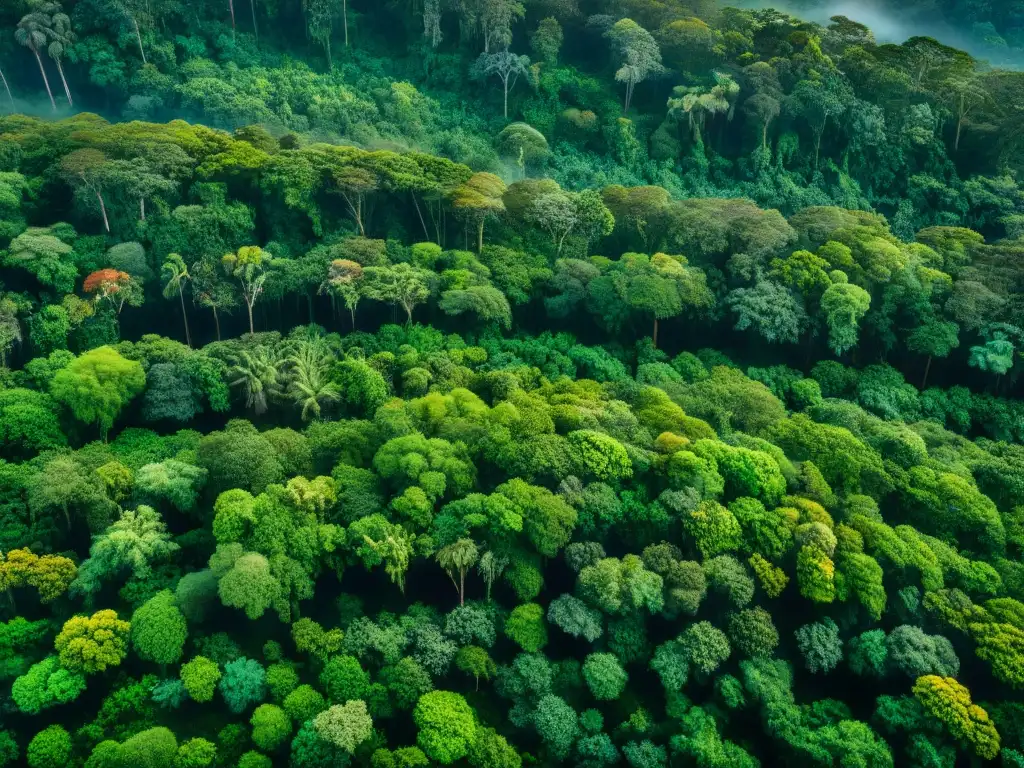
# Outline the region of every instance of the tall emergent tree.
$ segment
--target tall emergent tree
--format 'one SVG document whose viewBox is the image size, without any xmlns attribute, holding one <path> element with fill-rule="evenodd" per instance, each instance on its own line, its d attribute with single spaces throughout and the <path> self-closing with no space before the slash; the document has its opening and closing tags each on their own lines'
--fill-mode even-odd
<svg viewBox="0 0 1024 768">
<path fill-rule="evenodd" d="M 264 291 L 267 276 L 264 267 L 264 262 L 269 260 L 270 256 L 257 246 L 244 246 L 234 253 L 225 255 L 222 260 L 223 265 L 226 273 L 238 281 L 243 298 L 247 306 L 250 334 L 254 334 L 253 307 Z"/>
</svg>

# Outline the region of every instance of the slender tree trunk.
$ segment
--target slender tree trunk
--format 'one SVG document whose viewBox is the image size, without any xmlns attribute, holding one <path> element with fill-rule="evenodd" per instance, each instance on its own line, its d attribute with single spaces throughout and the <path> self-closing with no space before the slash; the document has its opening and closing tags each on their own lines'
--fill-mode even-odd
<svg viewBox="0 0 1024 768">
<path fill-rule="evenodd" d="M 146 57 L 140 30 L 138 23 L 133 16 L 132 20 L 136 35 L 140 53 L 144 65 L 148 64 Z"/>
<path fill-rule="evenodd" d="M 923 378 L 921 388 L 923 390 L 925 389 L 930 371 L 931 363 L 932 365 L 933 356 L 929 354 L 927 361 Z"/>
<path fill-rule="evenodd" d="M 255 9 L 255 0 L 250 0 L 252 19 L 255 39 L 257 44 L 259 43 L 257 19 Z"/>
<path fill-rule="evenodd" d="M 481 219 L 478 225 L 478 253 L 481 253 L 482 251 L 484 240 L 484 229 L 485 223 L 483 219 Z"/>
<path fill-rule="evenodd" d="M 959 148 L 959 144 L 961 139 L 962 129 L 964 120 L 964 116 L 961 116 L 958 121 L 957 126 L 955 142 L 954 150 L 958 152 Z"/>
<path fill-rule="evenodd" d="M 762 146 L 763 150 L 767 148 L 767 134 L 770 122 L 771 121 L 766 121 L 763 127 Z"/>
<path fill-rule="evenodd" d="M 70 106 L 73 106 L 73 100 L 63 71 L 61 62 L 59 58 L 54 58 L 65 91 L 66 97 Z"/>
<path fill-rule="evenodd" d="M 8 96 L 10 104 L 12 115 L 16 110 L 16 109 L 13 97 L 7 81 L 1 68 L 0 71 L 0 81 L 3 85 Z"/>
<path fill-rule="evenodd" d="M 463 568 L 460 572 L 460 584 L 459 588 L 460 598 L 460 606 L 464 606 L 465 575 L 465 571 Z"/>
<path fill-rule="evenodd" d="M 39 66 L 44 82 L 47 91 L 50 99 L 53 111 L 56 112 L 56 104 L 45 70 L 42 59 L 38 52 L 38 51 L 33 50 Z"/>
<path fill-rule="evenodd" d="M 140 205 L 141 221 L 146 222 L 146 215 L 145 198 L 140 196 Z"/>
<path fill-rule="evenodd" d="M 507 121 L 508 117 L 508 94 L 509 90 L 508 77 L 503 80 L 504 88 L 504 117 Z"/>
<path fill-rule="evenodd" d="M 325 49 L 328 62 L 329 66 L 329 70 L 333 71 L 333 62 L 332 58 L 331 51 L 330 35 L 328 34 L 325 39 Z"/>
<path fill-rule="evenodd" d="M 253 309 L 252 303 L 247 302 L 248 317 L 249 321 L 250 329 L 250 335 L 254 335 Z"/>
<path fill-rule="evenodd" d="M 102 193 L 96 189 L 95 193 L 100 205 L 105 230 L 109 235 L 110 231 L 110 227 L 104 200 Z"/>
<path fill-rule="evenodd" d="M 658 341 L 659 320 L 655 315 L 653 326 L 653 347 L 657 350 Z"/>
<path fill-rule="evenodd" d="M 179 297 L 181 302 L 181 306 L 185 330 L 187 345 L 191 348 L 192 346 L 189 327 L 187 318 L 187 314 L 183 296 L 183 292 L 179 283 Z"/>
<path fill-rule="evenodd" d="M 479 675 L 475 675 L 476 682 L 476 686 L 475 690 L 478 691 L 479 691 Z"/>
<path fill-rule="evenodd" d="M 417 200 L 416 197 L 415 192 L 410 192 L 411 196 L 425 235 L 426 240 L 430 240 L 429 232 Z"/>
<path fill-rule="evenodd" d="M 349 46 L 349 31 L 348 27 L 347 6 L 347 0 L 342 0 L 343 19 L 344 33 L 345 47 L 348 48 Z"/>
<path fill-rule="evenodd" d="M 362 237 L 366 237 L 366 233 L 363 218 L 363 200 L 361 195 L 357 200 L 357 223 Z"/>
<path fill-rule="evenodd" d="M 234 7 L 233 0 L 229 0 L 229 8 L 231 17 L 233 37 L 234 37 L 235 33 L 236 24 Z"/>
</svg>

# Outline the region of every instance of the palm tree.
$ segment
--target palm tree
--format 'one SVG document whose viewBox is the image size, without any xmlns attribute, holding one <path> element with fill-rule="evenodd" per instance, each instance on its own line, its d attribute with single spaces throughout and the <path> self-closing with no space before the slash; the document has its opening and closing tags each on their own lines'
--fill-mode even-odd
<svg viewBox="0 0 1024 768">
<path fill-rule="evenodd" d="M 163 289 L 164 298 L 171 299 L 176 296 L 180 299 L 182 314 L 184 322 L 187 345 L 192 347 L 186 309 L 183 296 L 185 283 L 191 280 L 191 275 L 186 264 L 179 254 L 173 253 L 168 255 L 162 267 L 162 274 L 166 282 Z"/>
<path fill-rule="evenodd" d="M 49 17 L 39 11 L 33 11 L 23 17 L 19 23 L 15 32 L 15 38 L 18 43 L 31 51 L 36 58 L 51 102 L 52 110 L 56 111 L 56 103 L 48 80 L 40 53 L 47 45 L 50 38 Z"/>
<path fill-rule="evenodd" d="M 280 370 L 281 362 L 277 354 L 269 348 L 261 346 L 254 351 L 244 351 L 232 360 L 232 366 L 228 372 L 229 386 L 238 387 L 244 392 L 247 407 L 252 408 L 257 416 L 267 412 L 269 397 L 280 395 Z"/>
<path fill-rule="evenodd" d="M 472 540 L 463 538 L 439 550 L 436 556 L 437 563 L 446 571 L 459 594 L 460 606 L 464 605 L 465 587 L 465 577 L 470 568 L 475 564 L 478 558 L 478 548 Z M 455 572 L 459 573 L 459 582 L 455 581 Z"/>
<path fill-rule="evenodd" d="M 62 12 L 61 6 L 57 3 L 47 3 L 42 6 L 42 12 L 50 14 L 50 42 L 48 46 L 48 53 L 56 64 L 59 72 L 69 105 L 73 107 L 73 100 L 63 70 L 61 61 L 68 48 L 75 40 L 75 36 L 71 26 L 71 19 Z"/>
<path fill-rule="evenodd" d="M 332 359 L 325 343 L 321 338 L 314 341 L 304 341 L 287 360 L 292 377 L 288 387 L 288 393 L 297 406 L 301 407 L 301 416 L 304 421 L 320 417 L 323 405 L 340 400 L 339 386 L 329 380 L 329 370 Z"/>
</svg>

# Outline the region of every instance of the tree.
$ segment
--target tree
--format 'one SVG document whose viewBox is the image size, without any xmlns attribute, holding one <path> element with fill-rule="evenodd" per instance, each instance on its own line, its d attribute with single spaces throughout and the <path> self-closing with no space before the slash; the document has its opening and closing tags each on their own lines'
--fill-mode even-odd
<svg viewBox="0 0 1024 768">
<path fill-rule="evenodd" d="M 490 173 L 476 173 L 452 192 L 451 201 L 456 213 L 477 226 L 477 238 L 478 252 L 482 252 L 484 239 L 484 226 L 487 219 L 498 215 L 506 210 L 502 197 L 507 190 L 505 183 L 498 177 Z"/>
<path fill-rule="evenodd" d="M 736 317 L 735 329 L 740 331 L 753 328 L 769 343 L 796 343 L 808 321 L 806 312 L 801 302 L 788 290 L 776 283 L 762 279 L 751 288 L 742 288 L 732 291 L 729 297 L 729 304 Z"/>
<path fill-rule="evenodd" d="M 119 619 L 114 610 L 101 610 L 90 616 L 76 616 L 65 622 L 61 631 L 55 639 L 55 647 L 60 657 L 61 664 L 69 670 L 92 674 L 119 665 L 126 655 L 130 623 Z"/>
<path fill-rule="evenodd" d="M 552 601 L 548 607 L 547 616 L 548 621 L 574 637 L 581 637 L 592 643 L 600 637 L 603 632 L 601 613 L 590 608 L 581 600 L 569 594 L 565 594 Z"/>
<path fill-rule="evenodd" d="M 838 119 L 847 109 L 853 97 L 849 85 L 836 73 L 829 72 L 824 75 L 801 80 L 797 83 L 790 96 L 791 109 L 797 114 L 803 116 L 810 124 L 815 140 L 815 152 L 814 171 L 818 169 L 822 139 L 830 119 Z"/>
<path fill-rule="evenodd" d="M 449 576 L 459 595 L 460 606 L 464 605 L 465 591 L 465 576 L 477 561 L 479 557 L 479 551 L 475 543 L 469 539 L 459 539 L 459 540 L 439 550 L 436 556 L 436 560 Z M 457 572 L 459 576 L 458 582 L 454 579 Z"/>
<path fill-rule="evenodd" d="M 268 752 L 273 752 L 286 741 L 291 734 L 292 728 L 291 721 L 286 712 L 274 704 L 262 704 L 255 709 L 250 721 L 253 742 L 258 748 Z"/>
<path fill-rule="evenodd" d="M 330 70 L 333 70 L 333 61 L 331 53 L 331 40 L 333 33 L 333 25 L 339 10 L 338 4 L 339 0 L 303 0 L 303 7 L 306 14 L 308 35 L 319 43 L 324 49 Z M 345 30 L 347 47 L 348 43 L 347 22 L 347 4 L 346 7 L 346 25 Z"/>
<path fill-rule="evenodd" d="M 173 253 L 168 255 L 162 267 L 162 276 L 164 280 L 163 294 L 165 298 L 170 299 L 177 295 L 180 301 L 185 330 L 186 342 L 190 348 L 192 344 L 184 298 L 184 287 L 192 278 L 187 266 L 180 255 Z"/>
<path fill-rule="evenodd" d="M 355 318 L 356 310 L 362 295 L 362 283 L 364 276 L 364 271 L 362 266 L 356 262 L 346 259 L 338 259 L 331 262 L 327 277 L 321 287 L 321 291 L 326 290 L 341 299 L 351 315 L 352 331 L 356 329 Z"/>
<path fill-rule="evenodd" d="M 365 277 L 364 295 L 369 298 L 399 305 L 406 311 L 407 323 L 411 324 L 413 311 L 417 305 L 425 301 L 430 294 L 429 280 L 432 276 L 429 272 L 406 263 L 400 263 L 392 266 L 382 267 L 366 267 L 363 273 Z"/>
<path fill-rule="evenodd" d="M 267 275 L 265 271 L 264 262 L 270 259 L 270 255 L 257 246 L 244 246 L 234 253 L 225 255 L 222 260 L 222 264 L 227 274 L 238 281 L 248 312 L 250 334 L 254 334 L 253 307 L 264 291 Z"/>
<path fill-rule="evenodd" d="M 19 234 L 10 242 L 4 262 L 5 266 L 22 268 L 33 274 L 42 284 L 50 286 L 61 292 L 69 292 L 73 291 L 78 272 L 77 268 L 70 257 L 73 251 L 73 246 L 63 241 L 67 238 L 66 231 L 50 228 L 30 228 Z M 62 309 L 52 304 L 42 309 Z"/>
<path fill-rule="evenodd" d="M 62 768 L 68 764 L 71 758 L 73 749 L 71 735 L 62 727 L 58 725 L 51 725 L 34 736 L 27 748 L 26 757 L 29 768 Z"/>
<path fill-rule="evenodd" d="M 239 714 L 243 712 L 250 706 L 264 699 L 266 694 L 266 675 L 263 666 L 254 660 L 242 657 L 224 664 L 224 674 L 220 679 L 218 687 L 231 713 Z"/>
<path fill-rule="evenodd" d="M 41 9 L 26 14 L 19 22 L 15 34 L 16 41 L 21 45 L 29 49 L 36 58 L 54 112 L 56 112 L 56 103 L 46 74 L 41 55 L 41 51 L 46 49 L 52 37 L 51 18 Z"/>
<path fill-rule="evenodd" d="M 115 578 L 125 571 L 130 570 L 136 579 L 147 579 L 152 573 L 152 566 L 170 558 L 180 548 L 172 540 L 160 515 L 153 509 L 143 505 L 134 510 L 123 510 L 118 519 L 93 539 L 88 558 L 81 565 L 76 579 L 72 585 L 72 592 L 92 596 L 101 590 L 102 581 Z"/>
<path fill-rule="evenodd" d="M 373 734 L 373 721 L 368 712 L 366 702 L 359 700 L 352 700 L 342 705 L 336 704 L 316 716 L 313 721 L 315 730 L 321 738 L 350 754 L 354 753 L 357 747 Z"/>
<path fill-rule="evenodd" d="M 620 698 L 628 680 L 628 675 L 617 658 L 611 653 L 592 653 L 586 657 L 582 669 L 582 673 L 588 687 L 595 698 L 600 701 L 610 701 Z"/>
<path fill-rule="evenodd" d="M 62 67 L 61 60 L 69 47 L 75 40 L 75 36 L 71 29 L 71 19 L 63 13 L 60 4 L 55 2 L 45 2 L 40 5 L 36 5 L 31 16 L 43 17 L 39 25 L 45 29 L 48 40 L 47 52 L 57 66 L 69 105 L 73 107 L 73 100 Z"/>
<path fill-rule="evenodd" d="M 132 306 L 141 306 L 144 299 L 142 287 L 129 273 L 110 269 L 103 269 L 92 273 L 86 277 L 83 283 L 83 291 L 88 294 L 94 294 L 96 302 L 103 301 L 109 302 L 118 316 L 126 304 Z"/>
<path fill-rule="evenodd" d="M 657 43 L 649 32 L 631 19 L 624 18 L 614 24 L 605 34 L 611 43 L 613 51 L 621 65 L 615 76 L 616 80 L 627 85 L 623 113 L 628 112 L 636 85 L 653 75 L 659 75 L 664 71 L 660 49 Z"/>
<path fill-rule="evenodd" d="M 218 683 L 222 676 L 221 671 L 217 663 L 203 656 L 196 656 L 187 663 L 183 665 L 180 671 L 180 677 L 190 697 L 196 702 L 204 703 L 212 700 Z"/>
<path fill-rule="evenodd" d="M 931 365 L 933 357 L 945 358 L 955 349 L 959 346 L 959 326 L 955 323 L 932 319 L 914 330 L 906 339 L 907 348 L 916 353 L 926 355 L 927 361 L 921 386 L 922 390 L 926 388 Z"/>
<path fill-rule="evenodd" d="M 497 672 L 497 667 L 486 650 L 477 646 L 468 645 L 461 648 L 457 654 L 455 660 L 456 666 L 466 673 L 474 676 L 477 690 L 479 690 L 480 677 L 488 680 Z"/>
<path fill-rule="evenodd" d="M 821 299 L 821 305 L 829 330 L 829 345 L 836 354 L 840 355 L 856 345 L 859 331 L 858 324 L 870 307 L 870 295 L 861 287 L 845 282 L 834 282 L 825 291 Z"/>
<path fill-rule="evenodd" d="M 478 729 L 473 710 L 461 695 L 446 691 L 432 691 L 420 697 L 413 712 L 413 719 L 418 729 L 417 743 L 429 759 L 444 765 L 450 764 L 466 756 L 474 742 Z"/>
<path fill-rule="evenodd" d="M 169 590 L 164 590 L 139 607 L 132 616 L 130 637 L 133 648 L 142 659 L 163 665 L 174 663 L 180 660 L 188 634 L 186 621 L 176 604 L 174 594 Z"/>
<path fill-rule="evenodd" d="M 30 667 L 25 673 L 14 680 L 11 689 L 11 699 L 22 713 L 34 715 L 45 709 L 74 701 L 86 688 L 85 676 L 81 672 L 64 669 L 58 656 L 49 656 Z"/>
<path fill-rule="evenodd" d="M 562 46 L 564 37 L 562 26 L 555 17 L 549 17 L 540 21 L 537 28 L 530 38 L 531 48 L 540 60 L 546 64 L 553 65 L 557 64 L 558 56 Z"/>
<path fill-rule="evenodd" d="M 98 424 L 104 439 L 123 407 L 143 390 L 145 383 L 145 374 L 139 362 L 126 360 L 111 347 L 104 346 L 89 351 L 77 358 L 55 375 L 50 388 L 51 394 L 71 410 L 77 420 L 90 424 Z"/>
<path fill-rule="evenodd" d="M 573 708 L 557 695 L 549 693 L 540 698 L 533 715 L 534 727 L 547 747 L 552 758 L 559 761 L 565 759 L 579 734 L 579 717 Z"/>
<path fill-rule="evenodd" d="M 708 88 L 700 86 L 687 87 L 677 86 L 673 91 L 673 97 L 668 100 L 668 111 L 669 117 L 678 121 L 685 115 L 697 146 L 704 147 L 703 132 L 708 119 L 724 113 L 731 119 L 735 106 L 735 101 L 740 91 L 739 86 L 729 74 L 714 72 L 713 76 L 715 84 Z"/>
<path fill-rule="evenodd" d="M 547 644 L 548 638 L 547 630 L 544 621 L 544 612 L 540 605 L 533 603 L 527 603 L 516 607 L 511 613 L 505 623 L 505 634 L 528 653 L 537 653 Z"/>
<path fill-rule="evenodd" d="M 969 690 L 953 678 L 928 675 L 918 679 L 913 688 L 913 694 L 928 714 L 940 721 L 954 738 L 970 746 L 973 752 L 983 759 L 992 760 L 998 754 L 1000 745 L 999 735 L 987 712 L 979 706 L 972 703 Z"/>
<path fill-rule="evenodd" d="M 10 107 L 10 113 L 13 114 L 17 111 L 14 99 L 7 80 L 3 72 L 2 68 L 0 68 L 0 84 L 1 82 L 7 94 Z"/>
<path fill-rule="evenodd" d="M 832 620 L 826 618 L 825 620 L 805 625 L 796 630 L 795 634 L 798 646 L 804 657 L 805 665 L 811 673 L 827 673 L 836 667 L 843 657 L 842 642 L 839 635 L 839 628 Z"/>
<path fill-rule="evenodd" d="M 471 71 L 472 76 L 478 79 L 483 80 L 491 76 L 497 77 L 503 85 L 504 119 L 508 120 L 508 95 L 517 82 L 519 77 L 528 75 L 530 66 L 530 58 L 524 55 L 517 55 L 506 50 L 494 53 L 485 52 L 480 54 Z"/>
<path fill-rule="evenodd" d="M 268 608 L 282 600 L 282 585 L 273 574 L 269 560 L 261 554 L 254 552 L 243 553 L 239 544 L 234 544 L 219 548 L 218 552 L 226 557 L 220 562 L 220 567 L 228 566 L 220 577 L 218 591 L 224 605 L 244 610 L 247 617 L 253 620 L 260 618 Z M 211 567 L 216 574 L 218 569 L 211 558 Z M 229 554 L 231 547 L 236 549 Z"/>
<path fill-rule="evenodd" d="M 542 194 L 535 198 L 526 212 L 527 219 L 543 229 L 550 235 L 556 248 L 556 255 L 560 255 L 566 239 L 572 234 L 580 235 L 589 242 L 597 238 L 611 234 L 616 220 L 595 191 L 587 190 L 579 193 L 557 192 Z"/>
<path fill-rule="evenodd" d="M 60 164 L 63 175 L 82 194 L 94 196 L 99 204 L 105 231 L 109 234 L 111 230 L 103 190 L 108 183 L 111 170 L 110 160 L 102 151 L 90 148 L 82 148 L 74 151 L 62 158 Z"/>
<path fill-rule="evenodd" d="M 193 288 L 192 294 L 194 302 L 211 310 L 214 318 L 217 340 L 221 341 L 221 331 L 219 317 L 219 312 L 230 312 L 237 304 L 237 297 L 230 283 L 223 279 L 221 270 L 212 260 L 201 260 L 194 263 L 190 269 L 191 280 Z"/>
</svg>

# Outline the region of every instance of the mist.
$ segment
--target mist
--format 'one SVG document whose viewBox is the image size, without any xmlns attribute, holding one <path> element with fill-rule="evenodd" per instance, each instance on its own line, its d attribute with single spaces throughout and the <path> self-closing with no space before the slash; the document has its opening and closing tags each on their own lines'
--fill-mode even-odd
<svg viewBox="0 0 1024 768">
<path fill-rule="evenodd" d="M 788 2 L 784 0 L 726 0 L 724 4 L 742 8 L 773 8 L 825 26 L 833 16 L 842 15 L 871 29 L 877 42 L 898 44 L 916 36 L 932 37 L 944 44 L 967 52 L 980 61 L 986 61 L 994 67 L 1009 69 L 1024 69 L 1024 53 L 1010 48 L 1000 48 L 986 44 L 976 36 L 931 13 L 913 9 L 901 10 L 869 0 L 836 0 L 832 2 L 808 0 Z"/>
</svg>

